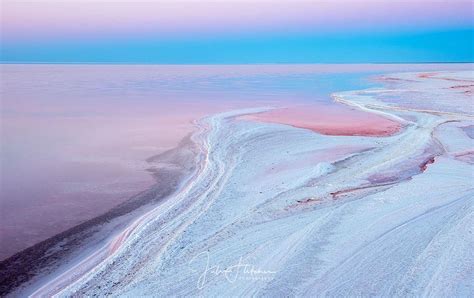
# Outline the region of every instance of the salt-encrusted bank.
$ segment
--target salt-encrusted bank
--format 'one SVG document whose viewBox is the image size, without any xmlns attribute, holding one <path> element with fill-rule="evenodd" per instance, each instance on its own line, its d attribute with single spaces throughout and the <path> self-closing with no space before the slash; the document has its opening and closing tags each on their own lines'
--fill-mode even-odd
<svg viewBox="0 0 474 298">
<path fill-rule="evenodd" d="M 202 119 L 201 130 L 193 137 L 201 152 L 198 170 L 176 195 L 145 215 L 107 246 L 107 257 L 85 271 L 79 266 L 71 268 L 82 275 L 59 283 L 56 276 L 34 291 L 34 295 L 129 295 L 179 296 L 198 295 L 210 296 L 341 295 L 390 295 L 445 296 L 474 294 L 472 283 L 474 265 L 473 246 L 474 208 L 473 161 L 474 157 L 472 96 L 474 81 L 473 72 L 443 72 L 439 73 L 411 73 L 386 76 L 387 88 L 348 92 L 334 94 L 335 100 L 372 113 L 377 113 L 400 122 L 404 127 L 398 134 L 387 137 L 328 136 L 285 125 L 260 123 L 240 119 L 241 115 L 261 112 L 267 108 L 235 111 Z"/>
</svg>

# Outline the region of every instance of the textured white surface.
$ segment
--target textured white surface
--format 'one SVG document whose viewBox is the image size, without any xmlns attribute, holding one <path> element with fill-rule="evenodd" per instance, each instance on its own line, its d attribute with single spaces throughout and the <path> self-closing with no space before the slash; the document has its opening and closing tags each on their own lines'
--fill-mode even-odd
<svg viewBox="0 0 474 298">
<path fill-rule="evenodd" d="M 474 230 L 473 141 L 463 129 L 473 124 L 472 91 L 474 76 L 472 72 L 446 72 L 426 76 L 415 73 L 387 76 L 388 89 L 375 89 L 334 94 L 337 101 L 396 119 L 405 125 L 401 132 L 391 137 L 337 137 L 320 135 L 310 131 L 282 125 L 256 123 L 236 119 L 240 115 L 258 112 L 267 108 L 231 112 L 208 117 L 200 123 L 202 129 L 193 139 L 202 147 L 202 158 L 198 174 L 177 195 L 143 217 L 100 253 L 108 255 L 97 259 L 85 270 L 71 269 L 84 275 L 79 279 L 57 278 L 37 291 L 35 295 L 57 294 L 61 296 L 77 295 L 176 296 L 200 295 L 207 296 L 360 296 L 473 296 Z"/>
</svg>

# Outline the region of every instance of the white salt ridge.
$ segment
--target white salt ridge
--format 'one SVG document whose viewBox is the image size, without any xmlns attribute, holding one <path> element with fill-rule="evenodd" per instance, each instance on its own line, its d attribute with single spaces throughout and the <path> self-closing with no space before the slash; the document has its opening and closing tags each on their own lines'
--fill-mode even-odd
<svg viewBox="0 0 474 298">
<path fill-rule="evenodd" d="M 175 196 L 141 218 L 112 253 L 77 280 L 64 278 L 62 283 L 54 280 L 37 291 L 34 295 L 47 295 L 178 296 L 370 296 L 474 296 L 473 276 L 474 266 L 473 246 L 474 208 L 473 164 L 467 159 L 459 158 L 457 153 L 472 149 L 472 139 L 462 132 L 462 127 L 473 124 L 473 115 L 466 109 L 473 97 L 454 88 L 460 79 L 474 83 L 473 72 L 451 72 L 423 78 L 416 73 L 389 76 L 397 79 L 389 91 L 384 89 L 336 93 L 335 99 L 365 110 L 385 115 L 405 123 L 405 129 L 389 138 L 327 136 L 284 125 L 256 123 L 237 119 L 240 115 L 259 112 L 267 108 L 237 111 L 211 116 L 200 123 L 202 130 L 193 138 L 202 148 L 203 156 L 198 175 Z M 341 147 L 354 149 L 341 155 L 334 153 Z M 432 102 L 427 109 L 428 96 Z"/>
</svg>

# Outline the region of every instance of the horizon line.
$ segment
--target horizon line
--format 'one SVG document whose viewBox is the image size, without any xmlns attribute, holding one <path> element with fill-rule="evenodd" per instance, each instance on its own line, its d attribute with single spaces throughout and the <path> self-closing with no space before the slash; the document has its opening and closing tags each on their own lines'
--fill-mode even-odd
<svg viewBox="0 0 474 298">
<path fill-rule="evenodd" d="M 457 64 L 474 64 L 474 60 L 470 61 L 417 61 L 395 62 L 309 62 L 305 63 L 299 62 L 266 62 L 244 63 L 176 63 L 134 62 L 84 62 L 66 61 L 60 62 L 38 61 L 0 61 L 0 65 L 43 65 L 47 64 L 62 65 L 170 65 L 193 65 L 197 66 L 202 65 L 210 66 L 214 65 L 218 66 L 229 65 L 332 65 L 353 65 L 372 64 L 376 65 L 389 64 Z"/>
</svg>

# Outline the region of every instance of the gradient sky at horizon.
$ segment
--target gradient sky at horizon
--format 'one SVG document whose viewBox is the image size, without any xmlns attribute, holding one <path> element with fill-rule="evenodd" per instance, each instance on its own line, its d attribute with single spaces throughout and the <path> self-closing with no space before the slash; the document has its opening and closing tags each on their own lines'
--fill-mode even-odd
<svg viewBox="0 0 474 298">
<path fill-rule="evenodd" d="M 3 0 L 2 5 L 0 61 L 14 62 L 141 63 L 188 64 L 279 63 L 325 63 L 472 62 L 474 58 L 473 49 L 474 36 L 473 5 L 471 1 L 461 0 L 422 0 L 408 1 L 372 0 L 294 1 L 286 0 L 226 1 L 173 1 L 169 0 L 137 2 L 131 1 L 110 1 L 72 0 L 67 2 L 36 0 L 25 1 Z"/>
</svg>

